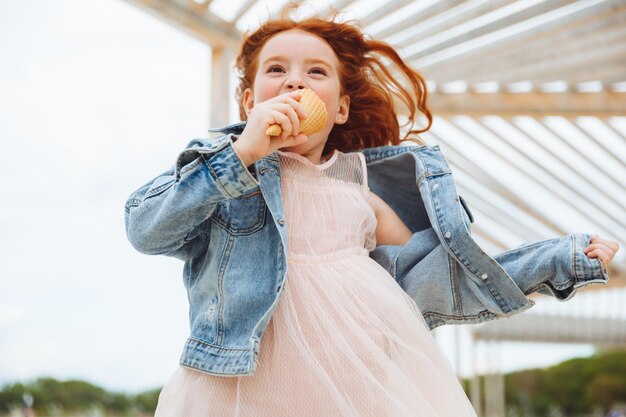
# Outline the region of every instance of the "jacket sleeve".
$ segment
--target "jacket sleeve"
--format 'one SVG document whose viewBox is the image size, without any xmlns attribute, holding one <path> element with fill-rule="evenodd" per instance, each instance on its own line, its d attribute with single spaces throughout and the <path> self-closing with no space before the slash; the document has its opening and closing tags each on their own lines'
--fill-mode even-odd
<svg viewBox="0 0 626 417">
<path fill-rule="evenodd" d="M 590 235 L 581 233 L 573 233 L 562 237 L 525 244 L 499 254 L 493 257 L 505 270 L 523 292 L 526 295 L 536 292 L 552 296 L 562 301 L 569 300 L 575 293 L 578 288 L 595 283 L 606 284 L 609 278 L 608 272 L 597 258 L 588 258 L 583 249 L 589 245 Z"/>
<path fill-rule="evenodd" d="M 210 217 L 217 205 L 222 201 L 241 196 L 260 185 L 236 153 L 232 145 L 233 133 L 214 140 L 200 139 L 193 139 L 179 155 L 173 167 L 145 184 L 130 195 L 125 205 L 125 225 L 127 237 L 135 249 L 146 254 L 161 254 L 184 259 L 189 255 L 191 243 L 201 232 L 200 225 Z"/>
</svg>

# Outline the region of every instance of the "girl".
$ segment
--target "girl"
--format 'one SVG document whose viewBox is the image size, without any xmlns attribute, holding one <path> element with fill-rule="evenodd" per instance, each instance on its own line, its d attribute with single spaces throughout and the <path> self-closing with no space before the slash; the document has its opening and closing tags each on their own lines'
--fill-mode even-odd
<svg viewBox="0 0 626 417">
<path fill-rule="evenodd" d="M 418 109 L 427 117 L 428 127 L 410 133 L 426 131 L 431 123 L 423 77 L 405 65 L 392 48 L 381 42 L 368 40 L 352 25 L 312 18 L 297 22 L 286 19 L 268 22 L 246 38 L 236 64 L 241 73 L 238 95 L 241 117 L 246 123 L 219 129 L 225 134 L 216 141 L 194 141 L 180 154 L 175 167 L 138 189 L 127 201 L 126 222 L 129 239 L 143 253 L 172 255 L 185 260 L 184 277 L 189 296 L 192 334 L 186 344 L 179 366 L 161 392 L 156 417 L 195 416 L 476 416 L 450 364 L 431 335 L 429 327 L 416 304 L 383 266 L 367 255 L 378 246 L 403 247 L 413 236 L 412 230 L 384 200 L 369 190 L 367 164 L 361 149 L 400 143 L 398 124 L 391 97 L 395 87 L 410 111 L 410 121 Z M 313 90 L 325 104 L 329 118 L 321 131 L 307 137 L 298 130 L 307 113 L 299 101 L 304 87 Z M 403 71 L 413 90 L 411 94 L 390 76 L 375 52 L 387 57 Z M 607 265 L 617 248 L 614 243 L 598 238 L 588 248 Z M 271 137 L 264 133 L 271 124 L 281 125 L 281 136 Z"/>
</svg>

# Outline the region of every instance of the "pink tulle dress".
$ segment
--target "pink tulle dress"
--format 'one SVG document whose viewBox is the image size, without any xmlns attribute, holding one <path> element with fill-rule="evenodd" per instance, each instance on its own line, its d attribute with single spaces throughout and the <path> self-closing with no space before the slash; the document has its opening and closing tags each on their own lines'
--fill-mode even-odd
<svg viewBox="0 0 626 417">
<path fill-rule="evenodd" d="M 447 358 L 438 346 L 416 304 L 402 289 L 388 272 L 367 254 L 375 248 L 376 217 L 369 203 L 365 159 L 361 152 L 345 153 L 334 151 L 328 160 L 317 165 L 297 153 L 278 151 L 281 168 L 282 191 L 288 232 L 288 272 L 283 294 L 262 337 L 255 374 L 247 376 L 217 376 L 179 366 L 161 391 L 155 417 L 324 417 L 328 416 L 365 417 L 437 416 L 462 417 L 476 415 Z"/>
</svg>

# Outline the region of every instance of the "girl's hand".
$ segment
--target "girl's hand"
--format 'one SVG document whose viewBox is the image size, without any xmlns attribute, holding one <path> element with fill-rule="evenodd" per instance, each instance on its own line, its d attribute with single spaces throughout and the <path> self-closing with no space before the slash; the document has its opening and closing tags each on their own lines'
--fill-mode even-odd
<svg viewBox="0 0 626 417">
<path fill-rule="evenodd" d="M 619 247 L 618 243 L 614 241 L 611 241 L 601 238 L 597 235 L 591 235 L 590 242 L 589 246 L 584 249 L 584 253 L 590 258 L 598 258 L 603 264 L 606 269 L 613 258 Z"/>
<path fill-rule="evenodd" d="M 250 112 L 246 126 L 240 136 L 235 142 L 237 151 L 246 163 L 251 163 L 268 155 L 280 148 L 298 145 L 307 141 L 307 136 L 299 132 L 300 120 L 307 116 L 303 105 L 299 103 L 301 96 L 301 91 L 296 91 L 280 95 L 254 105 Z M 283 132 L 278 136 L 269 136 L 264 133 L 271 124 L 279 124 Z"/>
</svg>

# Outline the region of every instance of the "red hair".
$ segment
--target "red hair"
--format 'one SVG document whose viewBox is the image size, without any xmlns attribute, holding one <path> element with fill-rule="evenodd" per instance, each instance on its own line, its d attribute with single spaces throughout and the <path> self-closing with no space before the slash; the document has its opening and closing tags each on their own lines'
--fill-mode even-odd
<svg viewBox="0 0 626 417">
<path fill-rule="evenodd" d="M 323 155 L 335 149 L 346 152 L 371 147 L 389 145 L 398 145 L 404 139 L 423 145 L 421 139 L 410 139 L 408 135 L 426 132 L 432 124 L 432 116 L 426 104 L 427 92 L 425 80 L 418 72 L 407 65 L 390 45 L 385 42 L 365 39 L 360 29 L 350 24 L 355 21 L 343 23 L 334 22 L 336 14 L 329 21 L 315 17 L 310 17 L 300 21 L 295 21 L 286 17 L 268 21 L 251 34 L 244 35 L 244 41 L 236 62 L 236 68 L 239 72 L 239 83 L 236 93 L 241 121 L 246 120 L 247 116 L 243 106 L 243 93 L 246 88 L 252 88 L 255 76 L 258 69 L 258 57 L 262 48 L 271 37 L 284 31 L 298 29 L 311 33 L 325 40 L 333 48 L 340 64 L 339 72 L 342 94 L 350 95 L 350 109 L 348 121 L 343 125 L 336 124 L 331 131 L 323 151 Z M 405 127 L 410 121 L 412 129 L 417 109 L 423 114 L 429 122 L 422 130 L 409 129 L 401 141 L 400 136 L 400 128 L 395 109 L 394 96 L 403 102 L 410 113 Z M 377 55 L 388 58 L 397 66 L 406 77 L 414 94 L 410 94 L 391 74 Z"/>
</svg>

